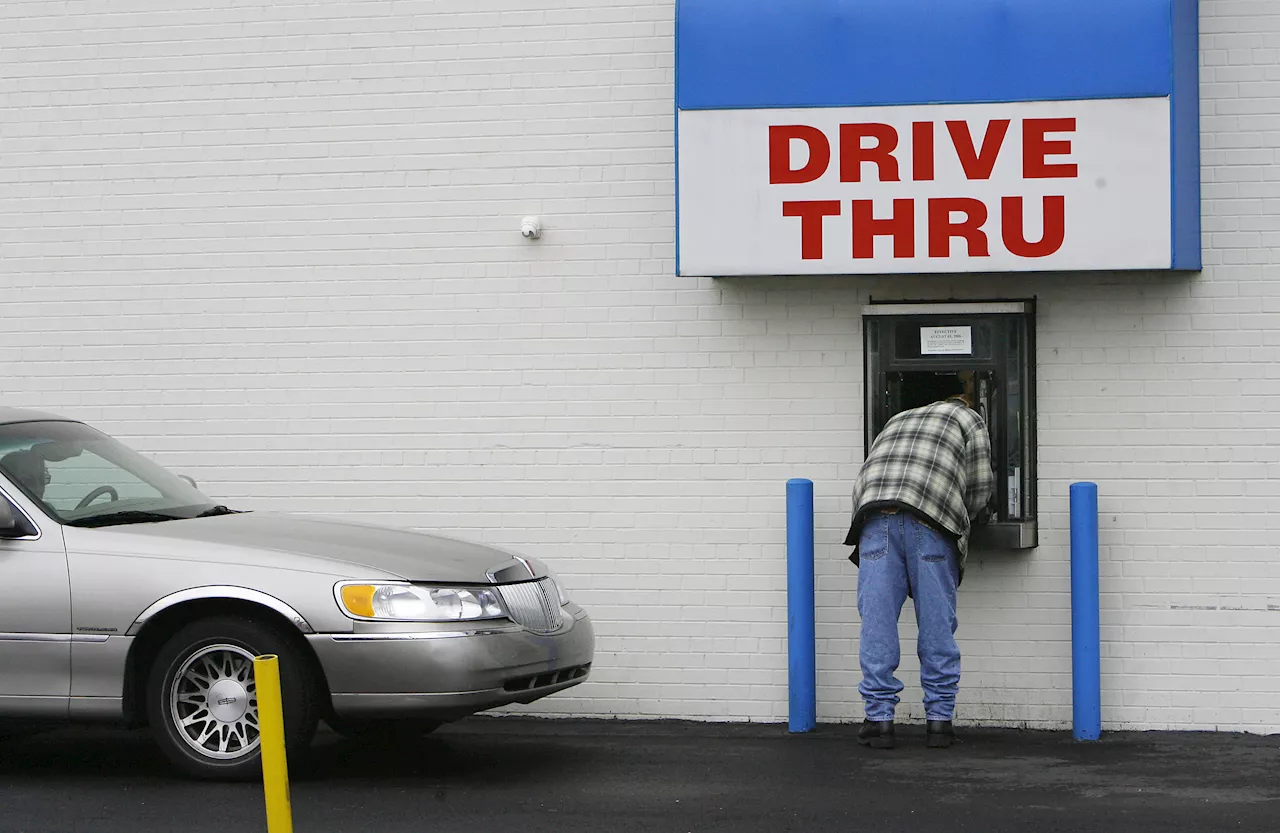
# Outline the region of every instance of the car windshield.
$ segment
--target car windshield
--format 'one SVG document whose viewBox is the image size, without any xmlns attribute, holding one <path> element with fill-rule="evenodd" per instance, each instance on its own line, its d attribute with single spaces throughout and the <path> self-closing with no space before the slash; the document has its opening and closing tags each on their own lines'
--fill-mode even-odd
<svg viewBox="0 0 1280 833">
<path fill-rule="evenodd" d="M 79 526 L 99 526 L 190 518 L 224 511 L 190 484 L 112 438 L 82 423 L 50 421 L 0 424 L 0 474 L 62 523 Z"/>
</svg>

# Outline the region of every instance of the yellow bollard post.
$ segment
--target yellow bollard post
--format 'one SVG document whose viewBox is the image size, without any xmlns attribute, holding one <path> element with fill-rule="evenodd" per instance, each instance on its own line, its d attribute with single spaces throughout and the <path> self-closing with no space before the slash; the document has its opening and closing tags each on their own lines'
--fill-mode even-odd
<svg viewBox="0 0 1280 833">
<path fill-rule="evenodd" d="M 292 821 L 278 661 L 274 654 L 255 657 L 254 663 L 261 755 L 268 833 L 293 833 Z"/>
</svg>

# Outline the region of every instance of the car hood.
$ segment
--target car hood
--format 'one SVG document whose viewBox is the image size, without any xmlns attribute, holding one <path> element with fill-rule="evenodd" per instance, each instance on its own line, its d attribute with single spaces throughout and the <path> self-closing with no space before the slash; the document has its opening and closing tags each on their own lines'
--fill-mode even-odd
<svg viewBox="0 0 1280 833">
<path fill-rule="evenodd" d="M 66 528 L 68 548 L 82 547 L 86 550 L 190 561 L 236 563 L 339 574 L 355 578 L 390 578 L 447 583 L 490 583 L 490 573 L 507 566 L 503 581 L 539 577 L 537 563 L 493 547 L 412 531 L 330 519 L 253 512 L 193 519 L 89 529 Z M 513 561 L 522 566 L 517 576 L 510 569 Z"/>
</svg>

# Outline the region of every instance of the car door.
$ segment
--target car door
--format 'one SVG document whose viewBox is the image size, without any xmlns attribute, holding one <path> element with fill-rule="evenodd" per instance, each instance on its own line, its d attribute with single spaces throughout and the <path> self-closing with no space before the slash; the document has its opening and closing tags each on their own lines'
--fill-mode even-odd
<svg viewBox="0 0 1280 833">
<path fill-rule="evenodd" d="M 41 514 L 0 475 L 0 497 L 30 522 L 37 533 L 18 538 L 0 538 L 0 716 L 39 717 L 62 717 L 68 714 L 71 662 L 71 616 L 68 562 L 60 526 Z"/>
</svg>

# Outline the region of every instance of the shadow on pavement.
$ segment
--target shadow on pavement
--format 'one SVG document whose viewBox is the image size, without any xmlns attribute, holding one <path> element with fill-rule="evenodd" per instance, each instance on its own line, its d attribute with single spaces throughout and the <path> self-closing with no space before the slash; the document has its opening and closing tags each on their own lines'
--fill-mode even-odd
<svg viewBox="0 0 1280 833">
<path fill-rule="evenodd" d="M 793 737 L 780 725 L 558 720 L 474 717 L 410 742 L 378 745 L 351 742 L 323 730 L 308 754 L 290 759 L 296 829 L 313 833 L 356 829 L 506 831 L 704 831 L 732 833 L 829 830 L 984 831 L 1275 830 L 1280 808 L 1280 738 L 1206 733 L 1112 733 L 1096 744 L 1073 743 L 1068 733 L 968 729 L 952 750 L 926 750 L 921 726 L 900 727 L 901 747 L 884 753 L 856 745 L 856 726 L 822 726 L 814 733 Z M 171 771 L 145 733 L 84 727 L 0 743 L 0 833 L 129 833 L 263 829 L 262 791 L 259 784 L 209 784 L 186 780 Z"/>
</svg>

